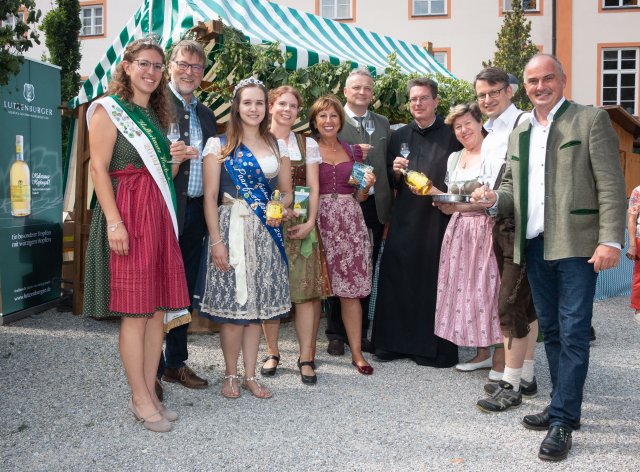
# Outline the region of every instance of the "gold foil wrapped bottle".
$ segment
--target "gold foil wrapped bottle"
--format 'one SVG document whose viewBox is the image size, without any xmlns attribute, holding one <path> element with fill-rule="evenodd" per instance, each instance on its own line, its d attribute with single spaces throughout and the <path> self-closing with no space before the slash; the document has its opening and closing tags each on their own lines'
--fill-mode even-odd
<svg viewBox="0 0 640 472">
<path fill-rule="evenodd" d="M 280 223 L 282 220 L 284 213 L 284 205 L 282 202 L 280 191 L 276 189 L 272 195 L 272 199 L 267 203 L 266 210 L 266 216 L 267 220 L 271 220 Z"/>
<path fill-rule="evenodd" d="M 420 172 L 413 170 L 406 170 L 404 169 L 400 171 L 404 175 L 404 179 L 408 186 L 421 195 L 426 195 L 431 188 L 432 184 L 431 180 L 424 174 Z"/>
</svg>

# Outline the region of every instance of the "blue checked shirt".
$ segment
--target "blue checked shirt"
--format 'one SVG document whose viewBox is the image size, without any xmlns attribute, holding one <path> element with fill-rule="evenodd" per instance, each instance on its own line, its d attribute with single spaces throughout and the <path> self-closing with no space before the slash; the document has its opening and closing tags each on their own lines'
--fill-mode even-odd
<svg viewBox="0 0 640 472">
<path fill-rule="evenodd" d="M 204 143 L 201 143 L 199 147 L 199 160 L 191 159 L 190 164 L 189 177 L 187 191 L 187 196 L 193 198 L 203 196 L 203 184 L 201 155 Z M 189 114 L 189 125 L 190 123 L 189 135 L 193 134 L 193 129 L 201 127 L 196 110 L 197 100 L 193 95 L 189 104 L 187 104 L 183 97 L 175 90 L 172 83 L 169 83 L 170 88 L 174 94 L 181 102 L 184 108 Z"/>
</svg>

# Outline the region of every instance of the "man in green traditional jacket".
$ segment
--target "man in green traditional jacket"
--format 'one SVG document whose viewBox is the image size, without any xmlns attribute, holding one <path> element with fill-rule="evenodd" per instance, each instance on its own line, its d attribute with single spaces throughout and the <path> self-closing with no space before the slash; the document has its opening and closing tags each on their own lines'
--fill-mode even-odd
<svg viewBox="0 0 640 472">
<path fill-rule="evenodd" d="M 538 54 L 529 61 L 524 72 L 525 89 L 534 107 L 531 119 L 516 128 L 509 138 L 506 175 L 497 192 L 487 191 L 490 209 L 500 214 L 514 214 L 516 227 L 514 262 L 519 263 L 526 259 L 527 272 L 548 358 L 552 388 L 551 403 L 542 413 L 524 416 L 523 424 L 527 429 L 548 430 L 538 453 L 539 459 L 557 461 L 565 459 L 572 444 L 572 431 L 579 429 L 583 391 L 589 363 L 589 343 L 593 301 L 598 271 L 617 266 L 624 238 L 626 207 L 625 183 L 618 159 L 618 139 L 606 111 L 569 102 L 562 94 L 567 80 L 559 61 L 552 55 Z M 479 199 L 482 191 L 475 191 L 473 197 Z"/>
</svg>

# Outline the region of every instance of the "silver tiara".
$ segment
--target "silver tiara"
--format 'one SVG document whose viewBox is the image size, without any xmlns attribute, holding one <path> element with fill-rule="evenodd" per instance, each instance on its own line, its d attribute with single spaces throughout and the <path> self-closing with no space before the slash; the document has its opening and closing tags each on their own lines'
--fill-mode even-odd
<svg viewBox="0 0 640 472">
<path fill-rule="evenodd" d="M 253 77 L 252 77 L 247 78 L 242 80 L 235 86 L 233 94 L 235 98 L 235 96 L 238 90 L 244 87 L 252 85 L 264 86 L 263 82 Z"/>
</svg>

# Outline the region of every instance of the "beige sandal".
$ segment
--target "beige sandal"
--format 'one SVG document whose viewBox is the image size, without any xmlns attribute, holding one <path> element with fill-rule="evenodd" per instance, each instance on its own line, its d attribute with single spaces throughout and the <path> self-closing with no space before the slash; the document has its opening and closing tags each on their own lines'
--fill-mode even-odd
<svg viewBox="0 0 640 472">
<path fill-rule="evenodd" d="M 129 398 L 129 408 L 139 422 L 143 424 L 141 425 L 146 429 L 153 432 L 167 432 L 171 431 L 172 427 L 170 423 L 162 414 L 159 409 L 153 412 L 153 413 L 143 417 L 139 415 L 133 403 L 132 398 Z M 147 419 L 156 415 L 160 415 L 161 419 L 156 421 L 150 421 Z"/>
<path fill-rule="evenodd" d="M 242 384 L 242 388 L 249 391 L 254 397 L 261 399 L 267 399 L 272 397 L 272 392 L 270 391 L 264 386 L 260 384 L 255 376 L 251 377 L 245 378 Z M 255 390 L 248 387 L 247 382 L 253 382 L 257 387 Z"/>
<path fill-rule="evenodd" d="M 237 386 L 237 383 L 234 386 L 234 380 L 238 382 L 241 377 L 237 375 L 229 374 L 224 376 L 224 381 L 221 389 L 221 393 L 223 397 L 232 399 L 236 399 L 240 397 L 240 391 Z M 224 391 L 227 384 L 227 379 L 229 382 L 230 392 L 229 394 L 229 390 Z"/>
</svg>

